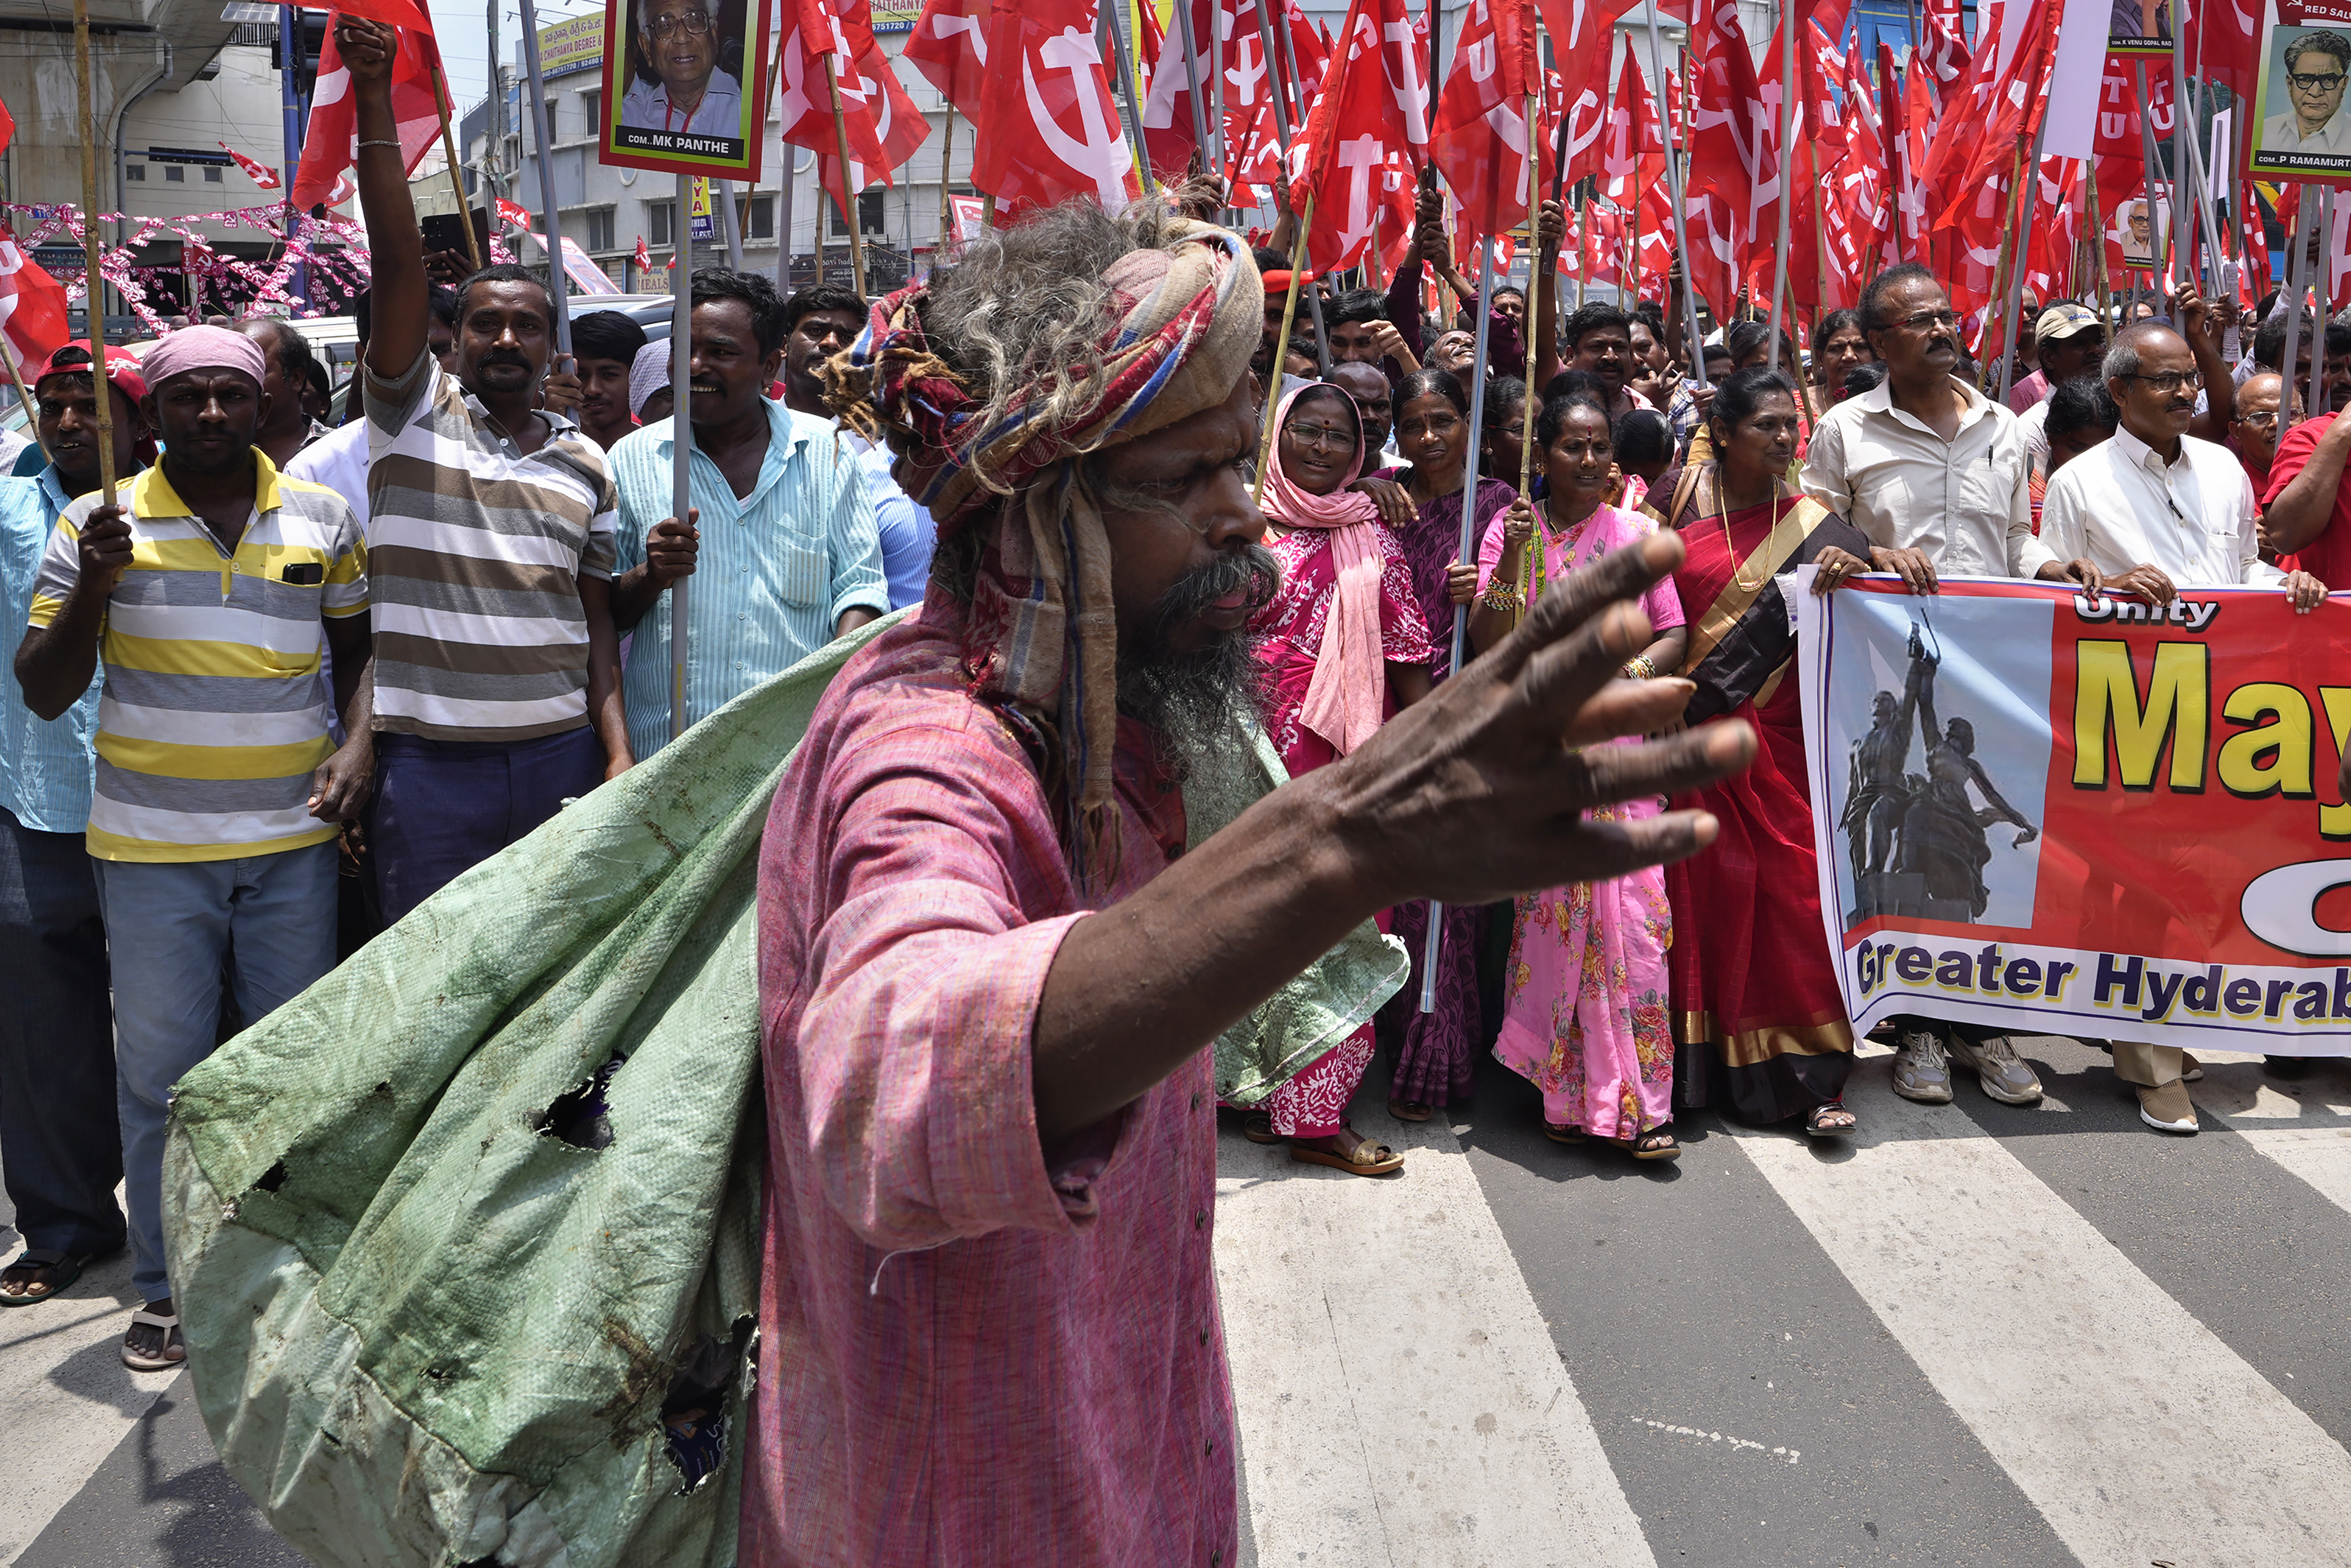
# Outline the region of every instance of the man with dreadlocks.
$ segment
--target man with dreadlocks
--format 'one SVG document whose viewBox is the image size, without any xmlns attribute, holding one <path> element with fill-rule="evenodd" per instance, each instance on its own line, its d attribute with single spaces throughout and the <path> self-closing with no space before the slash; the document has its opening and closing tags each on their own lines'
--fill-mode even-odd
<svg viewBox="0 0 2351 1568">
<path fill-rule="evenodd" d="M 1589 806 L 1688 789 L 1744 765 L 1754 740 L 1735 724 L 1640 746 L 1593 743 L 1656 731 L 1687 700 L 1687 683 L 1611 679 L 1649 633 L 1631 599 L 1680 560 L 1679 541 L 1663 535 L 1563 581 L 1507 641 L 1341 760 L 1273 793 L 1188 852 L 1180 781 L 1249 705 L 1255 661 L 1243 627 L 1275 586 L 1249 482 L 1258 432 L 1245 372 L 1262 325 L 1259 275 L 1234 236 L 1141 204 L 1119 219 L 1075 204 L 981 235 L 952 267 L 883 301 L 830 372 L 833 407 L 893 446 L 897 479 L 936 519 L 940 544 L 922 608 L 851 659 L 822 700 L 775 798 L 758 872 L 759 966 L 769 1149 L 758 1375 L 739 1553 L 746 1564 L 1233 1563 L 1238 1544 L 1231 1406 L 1210 1262 L 1216 1136 L 1208 1043 L 1379 909 L 1416 895 L 1468 904 L 1691 854 L 1715 831 L 1701 813 L 1593 825 Z"/>
</svg>

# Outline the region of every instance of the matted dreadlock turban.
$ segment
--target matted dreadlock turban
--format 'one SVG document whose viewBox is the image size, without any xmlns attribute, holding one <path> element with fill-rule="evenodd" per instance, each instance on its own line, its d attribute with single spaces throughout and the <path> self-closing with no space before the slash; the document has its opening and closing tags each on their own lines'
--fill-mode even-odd
<svg viewBox="0 0 2351 1568">
<path fill-rule="evenodd" d="M 1187 220 L 1133 211 L 1126 218 L 1067 221 L 1118 225 L 1138 241 L 1091 279 L 1057 279 L 1056 287 L 1090 293 L 1100 309 L 1071 312 L 1112 323 L 1071 364 L 1035 363 L 1029 344 L 993 344 L 1010 352 L 996 385 L 950 323 L 932 337 L 941 295 L 973 280 L 943 274 L 880 300 L 858 342 L 827 365 L 828 400 L 845 423 L 869 435 L 889 435 L 898 483 L 932 514 L 941 541 L 990 515 L 1004 518 L 983 559 L 970 609 L 965 663 L 974 696 L 1016 705 L 1046 738 L 1046 789 L 1061 793 L 1070 817 L 1063 838 L 1081 874 L 1110 801 L 1116 716 L 1116 646 L 1107 538 L 1081 458 L 1145 435 L 1227 400 L 1262 336 L 1263 288 L 1247 246 L 1230 233 Z M 1050 244 L 1050 214 L 1034 243 L 1025 224 L 990 236 L 991 257 L 1014 271 L 1025 243 Z"/>
</svg>

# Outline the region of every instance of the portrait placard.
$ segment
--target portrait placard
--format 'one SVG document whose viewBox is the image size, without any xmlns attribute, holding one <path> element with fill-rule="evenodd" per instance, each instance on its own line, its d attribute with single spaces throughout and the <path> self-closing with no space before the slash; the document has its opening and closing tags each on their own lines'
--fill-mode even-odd
<svg viewBox="0 0 2351 1568">
<path fill-rule="evenodd" d="M 2286 179 L 2304 183 L 2351 183 L 2351 109 L 2346 109 L 2346 85 L 2351 85 L 2351 0 L 2319 0 L 2315 3 L 2273 0 L 2265 9 L 2257 85 L 2245 128 L 2249 172 L 2255 179 Z"/>
<path fill-rule="evenodd" d="M 2126 57 L 2169 56 L 2173 46 L 2169 0 L 2112 0 L 2106 52 Z"/>
<path fill-rule="evenodd" d="M 769 35 L 767 8 L 741 0 L 609 0 L 606 13 L 603 110 L 599 155 L 603 164 L 748 182 L 759 175 Z"/>
</svg>

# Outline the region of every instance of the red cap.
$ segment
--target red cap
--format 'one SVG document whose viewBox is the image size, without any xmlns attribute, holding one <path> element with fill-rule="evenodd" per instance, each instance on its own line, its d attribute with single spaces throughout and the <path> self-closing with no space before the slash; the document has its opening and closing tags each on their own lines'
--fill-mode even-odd
<svg viewBox="0 0 2351 1568">
<path fill-rule="evenodd" d="M 1261 275 L 1263 287 L 1269 296 L 1280 292 L 1286 292 L 1290 286 L 1292 275 L 1290 269 L 1270 269 Z M 1318 281 L 1318 276 L 1310 269 L 1299 275 L 1301 287 Z"/>
<path fill-rule="evenodd" d="M 106 350 L 107 376 L 110 383 L 137 403 L 146 396 L 148 390 L 138 358 L 125 349 L 110 346 Z M 54 351 L 30 379 L 31 389 L 37 390 L 40 382 L 52 375 L 89 371 L 92 358 L 87 340 L 66 343 Z"/>
</svg>

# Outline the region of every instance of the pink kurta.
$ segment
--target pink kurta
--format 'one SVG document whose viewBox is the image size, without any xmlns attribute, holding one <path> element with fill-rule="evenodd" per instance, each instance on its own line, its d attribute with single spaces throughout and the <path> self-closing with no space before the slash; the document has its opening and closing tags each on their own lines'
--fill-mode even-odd
<svg viewBox="0 0 2351 1568">
<path fill-rule="evenodd" d="M 1517 899 L 1510 959 L 1505 977 L 1505 1016 L 1495 1047 L 1496 1057 L 1541 1088 L 1547 1122 L 1622 1140 L 1670 1123 L 1674 1047 L 1670 1030 L 1667 956 L 1673 927 L 1661 870 L 1653 869 L 1609 882 L 1551 889 Z M 1655 530 L 1647 517 L 1604 505 L 1564 538 L 1541 530 L 1543 581 L 1554 584 L 1572 570 Z M 1686 623 L 1679 599 L 1669 578 L 1643 595 L 1642 606 L 1657 632 Z M 1588 813 L 1597 821 L 1637 821 L 1660 814 L 1660 800 L 1650 797 Z M 1489 582 L 1501 555 L 1505 518 L 1491 524 L 1480 552 L 1481 581 Z"/>
<path fill-rule="evenodd" d="M 1268 543 L 1281 566 L 1281 585 L 1274 600 L 1252 619 L 1250 630 L 1263 637 L 1259 653 L 1271 682 L 1268 733 L 1292 778 L 1328 764 L 1338 756 L 1333 745 L 1300 721 L 1336 591 L 1337 580 L 1327 530 L 1301 528 Z M 1264 1103 L 1276 1134 L 1303 1139 L 1335 1135 L 1346 1125 L 1347 1108 L 1375 1051 L 1374 1026 L 1367 1022 L 1277 1090 Z M 1409 564 L 1385 524 L 1374 524 L 1384 558 L 1380 582 L 1380 640 L 1384 663 L 1427 664 L 1434 654 L 1417 601 Z M 1383 710 L 1391 716 L 1397 709 L 1389 693 Z"/>
<path fill-rule="evenodd" d="M 1083 912 L 1133 894 L 1161 871 L 1184 842 L 1180 791 L 1151 762 L 1148 732 L 1122 720 L 1116 760 L 1117 883 L 1100 898 L 1074 887 L 1029 759 L 959 668 L 964 612 L 935 593 L 918 615 L 852 659 L 821 703 L 774 800 L 758 870 L 759 957 L 768 1150 L 761 1343 L 739 1549 L 744 1564 L 1230 1564 L 1237 1550 L 1232 1411 L 1209 1253 L 1216 1175 L 1211 1062 L 1205 1050 L 1075 1147 L 1041 1150 L 1032 1108 L 1031 1041 L 1041 988 L 1061 941 Z"/>
</svg>

